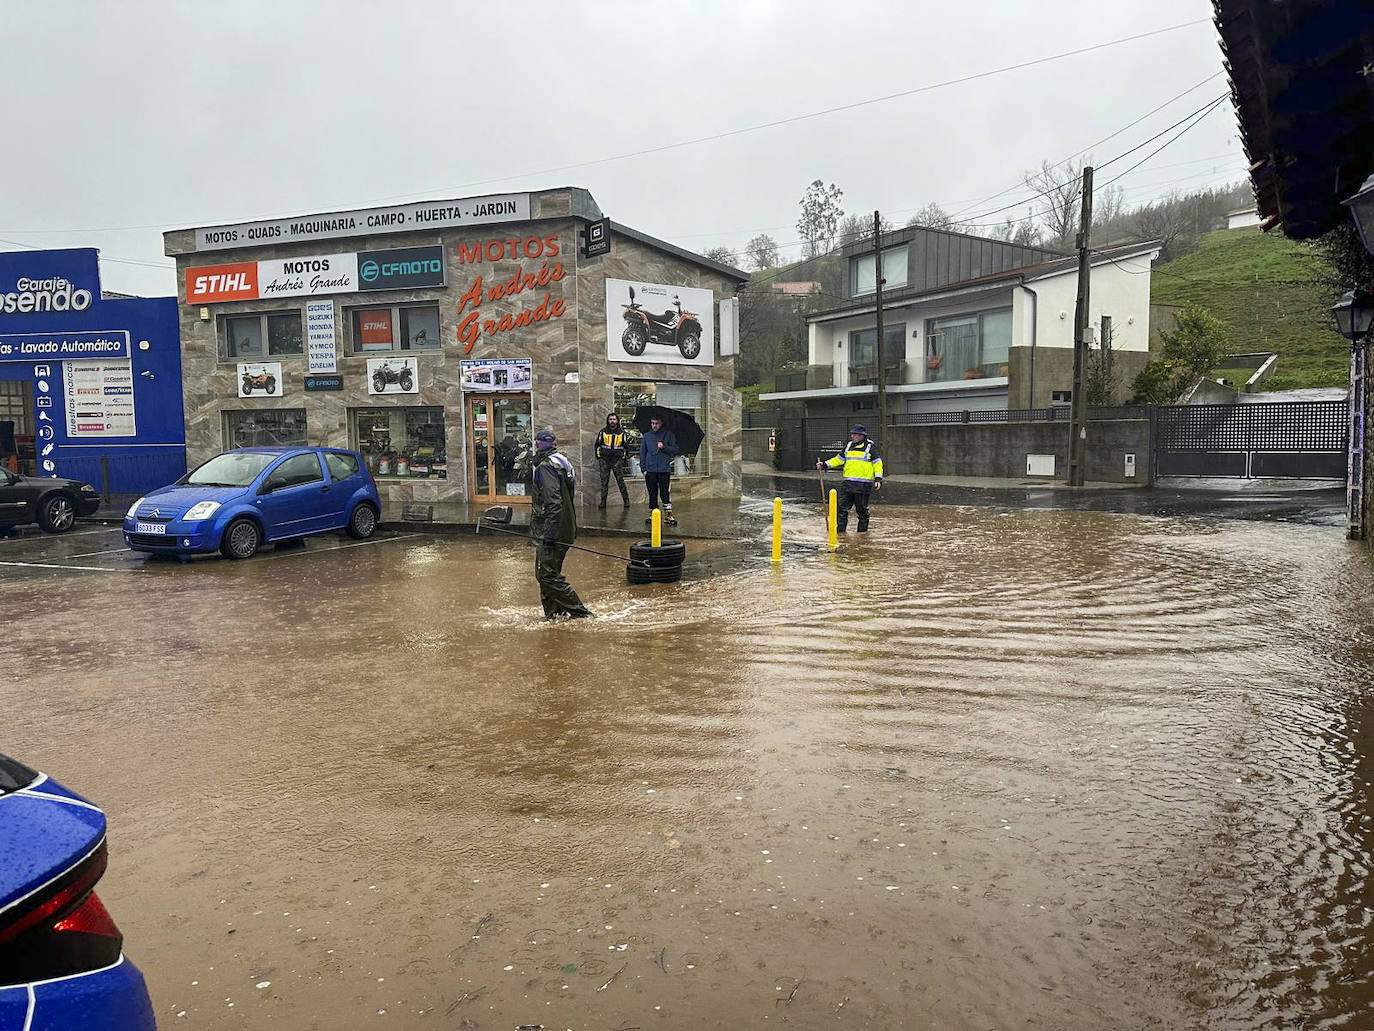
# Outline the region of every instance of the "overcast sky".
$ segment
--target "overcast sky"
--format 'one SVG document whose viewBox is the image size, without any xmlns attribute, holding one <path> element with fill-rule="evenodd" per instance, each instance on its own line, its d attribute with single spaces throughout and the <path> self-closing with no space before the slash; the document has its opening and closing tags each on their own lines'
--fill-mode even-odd
<svg viewBox="0 0 1374 1031">
<path fill-rule="evenodd" d="M 882 209 L 897 225 L 932 200 L 966 218 L 1020 199 L 1025 190 L 977 203 L 1018 183 L 1021 171 L 1085 148 L 1211 75 L 1217 76 L 1092 152 L 1099 164 L 1143 141 L 1227 90 L 1208 0 L 891 0 L 743 0 L 472 3 L 465 0 L 194 0 L 5 0 L 0 58 L 6 101 L 0 234 L 7 244 L 100 247 L 104 288 L 142 294 L 173 294 L 172 263 L 162 254 L 162 229 L 566 184 L 585 186 L 611 218 L 691 249 L 736 246 L 765 231 L 796 255 L 798 200 L 815 177 L 842 187 L 846 212 Z M 1133 204 L 1166 192 L 1238 180 L 1246 167 L 1229 99 L 1180 139 L 1120 182 Z M 886 96 L 1189 22 L 1174 31 L 1022 69 L 649 155 L 606 159 Z M 1099 183 L 1150 152 L 1157 142 L 1102 172 Z"/>
</svg>

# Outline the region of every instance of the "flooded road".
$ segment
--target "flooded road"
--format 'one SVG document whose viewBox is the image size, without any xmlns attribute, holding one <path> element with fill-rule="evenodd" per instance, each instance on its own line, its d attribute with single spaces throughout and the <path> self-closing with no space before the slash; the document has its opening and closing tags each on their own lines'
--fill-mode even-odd
<svg viewBox="0 0 1374 1031">
<path fill-rule="evenodd" d="M 566 572 L 599 619 L 552 626 L 541 621 L 529 549 L 507 539 L 407 537 L 339 551 L 322 542 L 241 562 L 161 563 L 110 555 L 90 536 L 72 570 L 0 565 L 0 595 L 10 631 L 0 696 L 8 719 L 1 750 L 48 772 L 108 810 L 112 861 L 100 891 L 145 975 L 164 1028 L 723 1028 L 762 1027 L 1325 1028 L 1374 1026 L 1370 781 L 1374 779 L 1374 565 L 1333 528 L 1072 512 L 880 506 L 869 534 L 833 555 L 798 547 L 773 569 L 764 543 L 692 543 L 682 584 L 627 587 L 621 565 L 573 552 Z M 815 510 L 789 511 L 789 537 L 818 542 Z M 20 560 L 31 541 L 0 542 L 0 559 Z"/>
</svg>

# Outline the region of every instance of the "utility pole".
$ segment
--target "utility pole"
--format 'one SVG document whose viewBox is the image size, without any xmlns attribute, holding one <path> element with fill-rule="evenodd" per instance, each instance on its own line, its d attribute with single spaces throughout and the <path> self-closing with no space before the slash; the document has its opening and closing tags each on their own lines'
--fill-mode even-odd
<svg viewBox="0 0 1374 1031">
<path fill-rule="evenodd" d="M 878 441 L 880 447 L 886 449 L 887 405 L 884 346 L 884 333 L 882 301 L 884 280 L 882 269 L 881 242 L 881 220 L 879 210 L 874 210 L 876 333 L 875 353 L 877 366 L 876 373 L 877 404 L 878 410 Z"/>
<path fill-rule="evenodd" d="M 1084 459 L 1086 448 L 1086 431 L 1087 401 L 1083 381 L 1089 312 L 1090 254 L 1089 247 L 1093 192 L 1093 167 L 1085 166 L 1082 172 L 1082 200 L 1078 246 L 1078 285 L 1074 329 L 1074 351 L 1069 450 L 1068 486 L 1084 486 Z"/>
</svg>

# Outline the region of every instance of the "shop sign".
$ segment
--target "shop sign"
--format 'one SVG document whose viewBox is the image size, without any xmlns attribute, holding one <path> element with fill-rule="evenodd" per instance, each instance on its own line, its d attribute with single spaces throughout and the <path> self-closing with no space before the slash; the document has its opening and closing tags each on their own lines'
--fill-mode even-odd
<svg viewBox="0 0 1374 1031">
<path fill-rule="evenodd" d="M 74 360 L 64 363 L 63 371 L 68 438 L 97 437 L 130 437 L 136 435 L 134 396 L 134 380 L 131 361 Z"/>
<path fill-rule="evenodd" d="M 127 331 L 83 331 L 54 334 L 0 334 L 0 362 L 29 362 L 37 360 L 59 360 L 75 358 L 130 358 L 130 339 Z"/>
<path fill-rule="evenodd" d="M 93 299 L 92 291 L 82 288 L 75 288 L 71 282 L 63 277 L 34 278 L 30 277 L 19 277 L 15 283 L 15 289 L 7 292 L 0 292 L 0 312 L 7 314 L 11 313 L 84 311 L 90 307 Z"/>
<path fill-rule="evenodd" d="M 443 286 L 445 281 L 443 247 L 436 245 L 423 247 L 361 252 L 357 255 L 360 290 L 408 289 Z"/>
<path fill-rule="evenodd" d="M 455 200 L 398 205 L 303 217 L 268 220 L 195 229 L 195 246 L 198 251 L 255 246 L 506 222 L 529 221 L 530 201 L 528 192 L 487 196 Z"/>
<path fill-rule="evenodd" d="M 304 379 L 304 388 L 306 392 L 339 391 L 343 390 L 343 378 L 341 374 L 331 375 L 307 375 Z"/>
<path fill-rule="evenodd" d="M 196 305 L 233 301 L 354 292 L 358 290 L 357 253 L 342 253 L 188 268 L 185 277 L 186 303 Z"/>
<path fill-rule="evenodd" d="M 461 360 L 461 388 L 467 392 L 525 392 L 531 389 L 532 361 L 528 358 L 513 359 Z"/>
<path fill-rule="evenodd" d="M 486 284 L 479 274 L 459 300 L 458 315 L 463 316 L 470 302 L 473 308 L 462 319 L 458 328 L 458 341 L 465 345 L 463 353 L 470 353 L 473 346 L 484 332 L 490 337 L 521 327 L 563 316 L 566 312 L 565 301 L 560 297 L 554 299 L 551 292 L 545 292 L 543 299 L 533 307 L 527 306 L 518 312 L 508 312 L 497 317 L 482 319 L 480 309 L 483 300 L 500 301 L 516 297 L 527 291 L 542 290 L 564 278 L 566 272 L 561 262 L 544 261 L 537 272 L 528 272 L 526 266 L 519 267 L 510 279 Z"/>
<path fill-rule="evenodd" d="M 327 373 L 336 371 L 337 367 L 335 303 L 331 300 L 321 301 L 310 301 L 306 303 L 307 349 L 307 371 L 311 373 L 322 372 Z"/>
</svg>

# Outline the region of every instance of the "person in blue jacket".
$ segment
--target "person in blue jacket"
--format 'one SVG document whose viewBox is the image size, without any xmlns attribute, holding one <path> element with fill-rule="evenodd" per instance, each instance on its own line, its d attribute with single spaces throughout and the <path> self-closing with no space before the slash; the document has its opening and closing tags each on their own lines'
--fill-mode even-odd
<svg viewBox="0 0 1374 1031">
<path fill-rule="evenodd" d="M 653 509 L 658 508 L 661 497 L 664 522 L 670 525 L 676 525 L 677 521 L 673 515 L 670 492 L 673 459 L 681 453 L 675 435 L 664 427 L 662 419 L 655 417 L 650 419 L 650 430 L 644 434 L 640 446 L 639 459 L 647 487 L 650 515 L 644 522 L 651 523 Z"/>
</svg>

